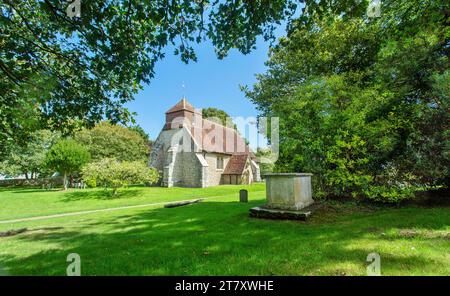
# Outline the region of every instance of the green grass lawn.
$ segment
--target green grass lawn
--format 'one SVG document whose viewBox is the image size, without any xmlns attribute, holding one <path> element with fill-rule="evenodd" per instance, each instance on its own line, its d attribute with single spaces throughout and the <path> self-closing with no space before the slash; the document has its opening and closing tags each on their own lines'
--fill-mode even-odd
<svg viewBox="0 0 450 296">
<path fill-rule="evenodd" d="M 113 200 L 105 198 L 101 190 L 74 190 L 66 192 L 48 192 L 37 190 L 18 190 L 12 189 L 0 191 L 1 219 L 6 219 L 133 204 L 216 196 L 198 204 L 168 209 L 158 206 L 146 208 L 124 210 L 9 224 L 0 224 L 0 231 L 28 227 L 27 232 L 14 236 L 0 238 L 0 267 L 8 274 L 31 275 L 64 275 L 67 265 L 66 258 L 69 253 L 78 253 L 81 257 L 81 271 L 83 275 L 366 275 L 367 257 L 370 252 L 378 252 L 381 257 L 381 274 L 386 275 L 450 275 L 450 209 L 446 207 L 411 207 L 391 208 L 332 202 L 322 203 L 308 222 L 260 220 L 247 217 L 249 208 L 264 203 L 264 184 L 248 186 L 250 203 L 245 204 L 237 202 L 239 186 L 225 186 L 204 189 L 158 188 L 131 188 L 123 193 L 122 197 Z"/>
<path fill-rule="evenodd" d="M 35 189 L 19 188 L 15 189 L 7 188 L 0 188 L 0 220 L 6 220 L 64 213 L 124 206 L 133 205 L 190 199 L 221 196 L 237 193 L 241 187 L 225 185 L 206 188 L 193 188 L 131 187 L 119 190 L 119 196 L 115 198 L 111 198 L 111 192 L 100 188 L 94 189 L 70 189 L 65 192 L 61 190 L 47 191 L 39 189 Z M 242 186 L 250 191 L 263 191 L 265 188 L 263 183 L 259 183 L 251 186 Z"/>
</svg>

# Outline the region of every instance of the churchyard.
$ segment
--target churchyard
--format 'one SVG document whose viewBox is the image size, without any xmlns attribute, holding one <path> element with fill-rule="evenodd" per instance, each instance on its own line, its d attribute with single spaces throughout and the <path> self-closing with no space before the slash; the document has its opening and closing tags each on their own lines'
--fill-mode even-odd
<svg viewBox="0 0 450 296">
<path fill-rule="evenodd" d="M 252 1 L 50 1 L 26 0 L 22 1 L 1 1 L 0 100 L 0 275 L 338 275 L 450 275 L 450 94 L 448 0 Z M 183 283 L 179 291 L 190 290 Z"/>
<path fill-rule="evenodd" d="M 258 183 L 251 185 L 225 185 L 207 188 L 193 188 L 132 187 L 120 190 L 118 196 L 113 198 L 103 189 L 75 189 L 49 191 L 30 188 L 0 188 L 0 232 L 22 229 L 21 233 L 0 237 L 0 266 L 2 274 L 19 275 L 66 275 L 69 264 L 67 260 L 69 254 L 79 254 L 82 275 L 367 275 L 367 256 L 376 252 L 380 257 L 380 271 L 382 275 L 450 275 L 450 260 L 448 253 L 450 246 L 450 221 L 449 208 L 445 206 L 385 206 L 353 201 L 316 201 L 317 209 L 308 221 L 273 220 L 249 218 L 249 209 L 265 204 L 265 184 Z M 163 203 L 203 198 L 200 203 L 174 208 L 164 208 Z M 248 203 L 239 203 L 239 189 L 248 189 Z M 20 222 L 6 222 L 12 220 L 34 218 L 40 219 Z M 41 217 L 57 214 L 70 214 L 58 217 Z"/>
</svg>

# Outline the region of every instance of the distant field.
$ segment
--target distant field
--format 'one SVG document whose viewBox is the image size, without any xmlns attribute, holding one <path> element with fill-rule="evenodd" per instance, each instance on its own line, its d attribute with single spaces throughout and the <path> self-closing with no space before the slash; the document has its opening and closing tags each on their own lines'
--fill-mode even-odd
<svg viewBox="0 0 450 296">
<path fill-rule="evenodd" d="M 124 210 L 9 224 L 0 224 L 0 230 L 28 228 L 27 232 L 9 237 L 0 237 L 0 268 L 5 274 L 26 275 L 64 275 L 67 265 L 66 258 L 69 253 L 78 253 L 81 257 L 81 275 L 366 275 L 368 253 L 377 252 L 381 258 L 381 274 L 386 275 L 450 275 L 450 207 L 432 208 L 411 207 L 395 208 L 384 208 L 347 203 L 328 202 L 322 203 L 319 209 L 308 222 L 259 220 L 247 217 L 249 208 L 264 203 L 264 184 L 248 185 L 250 202 L 246 204 L 238 202 L 238 191 L 242 186 L 223 186 L 205 189 L 165 188 L 132 188 L 122 192 L 122 197 L 112 200 L 105 197 L 102 190 L 71 190 L 67 192 L 47 192 L 39 190 L 12 189 L 0 191 L 0 211 L 2 219 L 14 218 L 152 202 L 177 200 L 201 197 L 217 197 L 192 205 L 169 209 L 158 206 L 146 208 Z"/>
</svg>

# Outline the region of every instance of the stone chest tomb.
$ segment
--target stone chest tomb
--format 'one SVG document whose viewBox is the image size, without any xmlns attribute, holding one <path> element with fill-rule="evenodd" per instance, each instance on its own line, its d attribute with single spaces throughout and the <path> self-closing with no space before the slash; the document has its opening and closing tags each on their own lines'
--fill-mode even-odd
<svg viewBox="0 0 450 296">
<path fill-rule="evenodd" d="M 311 213 L 311 209 L 309 208 L 314 202 L 312 198 L 311 178 L 313 174 L 305 173 L 273 173 L 265 175 L 266 181 L 266 195 L 267 203 L 263 206 L 250 209 L 250 216 L 259 218 L 282 219 L 288 219 L 305 220 Z"/>
</svg>

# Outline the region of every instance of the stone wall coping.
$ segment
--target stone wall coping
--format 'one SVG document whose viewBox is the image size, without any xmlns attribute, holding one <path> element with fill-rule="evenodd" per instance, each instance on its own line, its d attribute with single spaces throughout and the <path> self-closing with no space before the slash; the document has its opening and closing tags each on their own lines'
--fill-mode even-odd
<svg viewBox="0 0 450 296">
<path fill-rule="evenodd" d="M 313 174 L 311 173 L 267 173 L 269 174 L 265 174 L 261 177 L 282 176 L 287 176 L 285 177 L 293 176 L 293 177 L 297 176 L 298 177 L 313 176 Z"/>
</svg>

